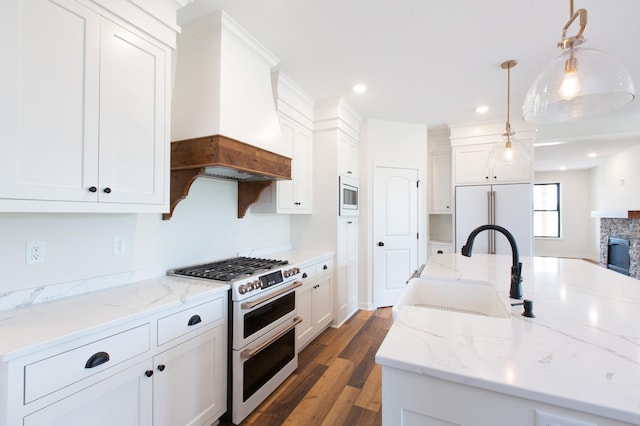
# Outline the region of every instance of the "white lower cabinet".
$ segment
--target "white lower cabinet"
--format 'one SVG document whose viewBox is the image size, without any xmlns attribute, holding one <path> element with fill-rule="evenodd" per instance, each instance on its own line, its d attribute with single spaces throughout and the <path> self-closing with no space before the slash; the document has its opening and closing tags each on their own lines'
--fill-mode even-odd
<svg viewBox="0 0 640 426">
<path fill-rule="evenodd" d="M 226 386 L 221 386 L 226 380 L 226 357 L 222 326 L 219 326 L 184 343 L 174 347 L 154 357 L 153 384 L 153 426 L 194 425 L 210 425 L 226 411 Z"/>
<path fill-rule="evenodd" d="M 307 345 L 325 329 L 329 326 L 333 318 L 332 280 L 333 270 L 333 259 L 329 258 L 317 263 L 301 269 L 303 285 L 296 290 L 296 305 L 298 317 L 302 318 L 302 322 L 296 327 L 296 335 L 298 351 L 303 349 Z"/>
<path fill-rule="evenodd" d="M 151 370 L 151 362 L 148 360 L 137 364 L 89 387 L 25 417 L 23 426 L 110 426 L 115 425 L 122 426 L 152 425 L 152 397 L 153 381 L 143 373 Z"/>
<path fill-rule="evenodd" d="M 4 383 L 0 384 L 0 425 L 51 426 L 138 426 L 211 425 L 225 413 L 227 393 L 227 292 L 222 292 L 200 301 L 165 310 L 138 320 L 133 320 L 118 327 L 86 335 L 34 353 L 30 353 L 6 363 L 0 363 L 0 376 Z"/>
</svg>

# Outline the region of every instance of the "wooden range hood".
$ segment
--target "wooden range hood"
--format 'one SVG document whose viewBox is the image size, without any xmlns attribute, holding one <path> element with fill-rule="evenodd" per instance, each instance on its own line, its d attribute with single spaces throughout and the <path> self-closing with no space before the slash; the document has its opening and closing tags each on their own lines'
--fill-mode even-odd
<svg viewBox="0 0 640 426">
<path fill-rule="evenodd" d="M 171 166 L 170 211 L 162 215 L 164 220 L 170 219 L 177 204 L 186 197 L 193 182 L 199 177 L 206 177 L 238 181 L 238 207 L 237 218 L 243 218 L 249 206 L 258 200 L 263 191 L 276 180 L 291 180 L 291 159 L 263 149 L 220 135 L 214 135 L 173 142 L 171 144 Z"/>
</svg>

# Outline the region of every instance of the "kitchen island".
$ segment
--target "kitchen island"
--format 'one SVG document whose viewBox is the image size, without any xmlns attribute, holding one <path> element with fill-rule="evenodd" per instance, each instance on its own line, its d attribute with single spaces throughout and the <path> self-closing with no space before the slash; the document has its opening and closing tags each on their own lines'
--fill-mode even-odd
<svg viewBox="0 0 640 426">
<path fill-rule="evenodd" d="M 420 277 L 436 276 L 456 280 L 486 280 L 493 284 L 510 314 L 508 318 L 498 318 L 412 306 L 402 307 L 376 356 L 376 361 L 382 365 L 383 425 L 536 425 L 640 425 L 640 282 L 583 260 L 531 257 L 523 258 L 523 298 L 533 300 L 534 318 L 521 317 L 522 306 L 509 306 L 516 301 L 508 297 L 511 256 L 476 254 L 469 258 L 456 254 L 432 256 Z"/>
</svg>

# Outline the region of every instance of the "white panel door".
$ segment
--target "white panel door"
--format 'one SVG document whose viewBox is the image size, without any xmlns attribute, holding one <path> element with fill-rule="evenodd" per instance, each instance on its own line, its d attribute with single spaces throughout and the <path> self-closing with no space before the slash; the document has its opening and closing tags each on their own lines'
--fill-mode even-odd
<svg viewBox="0 0 640 426">
<path fill-rule="evenodd" d="M 459 186 L 455 188 L 455 252 L 460 253 L 462 247 L 465 243 L 470 232 L 478 226 L 485 225 L 490 223 L 490 218 L 489 205 L 491 193 L 491 185 L 481 185 L 479 186 Z M 485 231 L 484 233 L 476 237 L 473 247 L 473 253 L 488 253 L 490 233 Z"/>
<path fill-rule="evenodd" d="M 374 171 L 373 188 L 373 222 L 374 236 L 373 259 L 374 303 L 376 307 L 389 306 L 393 305 L 403 290 L 407 279 L 417 267 L 418 255 L 418 171 L 414 169 L 406 169 L 382 167 L 376 167 Z"/>
</svg>

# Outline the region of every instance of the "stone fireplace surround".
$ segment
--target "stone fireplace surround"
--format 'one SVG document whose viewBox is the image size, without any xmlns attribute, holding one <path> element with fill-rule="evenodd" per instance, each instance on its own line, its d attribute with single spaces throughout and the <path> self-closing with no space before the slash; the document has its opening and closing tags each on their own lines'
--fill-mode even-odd
<svg viewBox="0 0 640 426">
<path fill-rule="evenodd" d="M 607 266 L 608 246 L 608 238 L 613 237 L 625 239 L 629 241 L 630 277 L 640 280 L 640 214 L 636 215 L 634 211 L 628 211 L 628 218 L 612 217 L 600 217 L 600 264 L 605 267 Z"/>
</svg>

